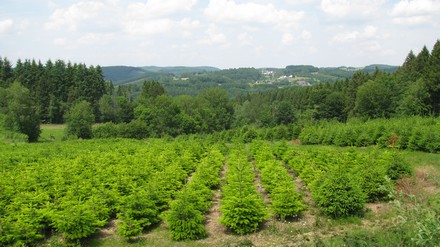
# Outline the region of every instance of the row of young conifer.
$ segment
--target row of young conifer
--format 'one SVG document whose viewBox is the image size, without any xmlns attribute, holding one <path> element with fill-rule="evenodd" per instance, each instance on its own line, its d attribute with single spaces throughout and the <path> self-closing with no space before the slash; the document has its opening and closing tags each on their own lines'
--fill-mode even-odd
<svg viewBox="0 0 440 247">
<path fill-rule="evenodd" d="M 169 202 L 182 187 L 189 174 L 193 172 L 205 148 L 199 143 L 187 141 L 183 142 L 151 139 L 145 142 L 129 140 L 89 141 L 85 146 L 83 142 L 66 142 L 56 145 L 49 143 L 27 146 L 3 146 L 0 152 L 1 167 L 0 192 L 0 246 L 15 245 L 32 245 L 43 239 L 49 233 L 59 233 L 70 242 L 88 237 L 103 227 L 111 219 L 117 218 L 117 234 L 126 237 L 132 237 L 140 234 L 148 227 L 161 221 L 161 213 L 169 208 Z"/>
<path fill-rule="evenodd" d="M 217 148 L 213 148 L 201 159 L 197 166 L 196 170 L 185 185 L 182 190 L 176 193 L 175 199 L 171 204 L 170 209 L 166 214 L 166 216 L 170 231 L 173 240 L 194 240 L 203 238 L 207 236 L 207 231 L 204 224 L 206 220 L 205 213 L 211 208 L 214 189 L 219 187 L 221 181 L 220 176 L 220 172 L 223 166 L 224 156 Z"/>
<path fill-rule="evenodd" d="M 245 151 L 245 145 L 236 143 L 230 150 L 229 157 L 227 164 L 226 182 L 222 189 L 222 198 L 220 202 L 221 206 L 220 211 L 222 215 L 220 219 L 220 223 L 227 227 L 237 234 L 245 234 L 254 232 L 259 228 L 260 224 L 266 220 L 269 216 L 267 209 L 260 193 L 258 193 L 254 183 L 255 175 L 252 164 L 248 161 L 248 156 Z"/>
<path fill-rule="evenodd" d="M 404 117 L 404 118 L 384 119 L 376 119 L 367 121 L 353 120 L 346 123 L 330 122 L 322 122 L 318 124 L 306 126 L 301 131 L 299 138 L 303 144 L 317 144 L 343 146 L 353 146 L 362 147 L 375 145 L 381 147 L 386 147 L 436 153 L 440 152 L 440 118 Z"/>
<path fill-rule="evenodd" d="M 391 199 L 394 193 L 394 182 L 402 176 L 410 175 L 413 172 L 410 166 L 396 151 L 374 152 L 360 152 L 353 149 L 346 151 L 336 151 L 331 149 L 325 150 L 302 150 L 289 148 L 282 158 L 290 168 L 304 181 L 311 192 L 313 200 L 322 212 L 330 217 L 337 218 L 363 214 L 365 203 L 368 202 L 387 201 Z"/>
<path fill-rule="evenodd" d="M 287 218 L 292 218 L 299 217 L 306 208 L 301 194 L 296 189 L 296 185 L 292 177 L 286 169 L 281 161 L 276 158 L 272 150 L 271 143 L 262 141 L 255 141 L 251 143 L 250 149 L 261 177 L 261 183 L 268 192 L 270 199 L 270 207 L 274 215 L 283 221 Z"/>
</svg>

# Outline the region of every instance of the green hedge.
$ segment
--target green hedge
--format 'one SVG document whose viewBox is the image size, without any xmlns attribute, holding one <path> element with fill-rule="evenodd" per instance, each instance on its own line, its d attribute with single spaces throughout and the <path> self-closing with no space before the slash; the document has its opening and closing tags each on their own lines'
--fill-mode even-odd
<svg viewBox="0 0 440 247">
<path fill-rule="evenodd" d="M 317 144 L 343 146 L 353 146 L 362 147 L 374 145 L 381 147 L 386 147 L 402 149 L 406 149 L 436 153 L 440 152 L 440 118 L 409 117 L 404 118 L 384 119 L 377 119 L 364 122 L 357 119 L 354 119 L 346 123 L 330 122 L 321 122 L 318 124 L 304 127 L 300 133 L 299 138 L 303 144 Z"/>
</svg>

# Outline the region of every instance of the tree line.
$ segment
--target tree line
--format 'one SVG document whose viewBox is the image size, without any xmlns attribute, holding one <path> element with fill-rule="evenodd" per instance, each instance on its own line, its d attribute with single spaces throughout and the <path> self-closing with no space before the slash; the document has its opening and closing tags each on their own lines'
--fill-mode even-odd
<svg viewBox="0 0 440 247">
<path fill-rule="evenodd" d="M 110 86 L 104 79 L 100 66 L 86 66 L 85 64 L 67 63 L 62 60 L 53 61 L 49 60 L 43 65 L 42 61 L 28 60 L 18 60 L 13 68 L 8 58 L 0 58 L 0 121 L 5 129 L 26 133 L 29 137 L 29 141 L 35 141 L 38 139 L 40 123 L 64 123 L 66 114 L 74 104 L 80 101 L 87 101 L 91 106 L 94 114 L 99 117 L 100 114 L 98 102 L 101 97 L 108 92 Z"/>
<path fill-rule="evenodd" d="M 268 127 L 277 125 L 294 123 L 298 121 L 309 122 L 333 119 L 344 122 L 352 118 L 370 119 L 406 116 L 440 116 L 440 41 L 437 41 L 430 53 L 426 46 L 416 56 L 411 50 L 402 66 L 394 73 L 387 73 L 377 69 L 372 73 L 358 71 L 349 79 L 336 81 L 335 83 L 324 83 L 308 87 L 298 87 L 273 91 L 266 93 L 249 94 L 237 97 L 235 101 L 235 126 L 241 126 L 250 124 L 260 127 Z"/>
<path fill-rule="evenodd" d="M 111 81 L 105 81 L 100 66 L 87 66 L 58 60 L 54 63 L 50 60 L 43 64 L 34 60 L 18 60 L 14 68 L 6 58 L 0 59 L 0 124 L 5 129 L 27 134 L 30 141 L 37 141 L 40 132 L 39 123 L 68 123 L 69 134 L 83 138 L 92 138 L 92 124 L 96 122 L 109 123 L 96 131 L 98 137 L 109 136 L 133 137 L 138 138 L 172 136 L 196 133 L 211 133 L 251 125 L 257 127 L 273 127 L 279 125 L 297 124 L 304 125 L 321 120 L 335 120 L 343 122 L 353 118 L 369 119 L 408 116 L 440 116 L 440 41 L 437 41 L 431 52 L 425 46 L 417 56 L 411 51 L 401 67 L 394 74 L 377 70 L 372 73 L 358 71 L 349 79 L 319 84 L 308 87 L 297 87 L 262 93 L 247 93 L 231 99 L 226 91 L 219 86 L 211 87 L 194 96 L 183 95 L 172 97 L 166 92 L 164 85 L 156 81 L 144 81 L 138 93 L 134 93 L 133 87 L 122 86 L 114 87 Z M 243 77 L 242 69 L 226 71 L 237 75 L 237 80 Z M 255 69 L 243 70 L 254 80 Z M 217 81 L 211 84 L 222 84 Z"/>
</svg>

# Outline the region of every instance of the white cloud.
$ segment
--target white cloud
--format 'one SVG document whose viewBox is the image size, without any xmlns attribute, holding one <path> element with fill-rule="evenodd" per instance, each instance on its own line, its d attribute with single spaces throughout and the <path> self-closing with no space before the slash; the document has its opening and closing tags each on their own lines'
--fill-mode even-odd
<svg viewBox="0 0 440 247">
<path fill-rule="evenodd" d="M 237 23 L 242 24 L 253 24 L 274 25 L 277 29 L 286 30 L 296 27 L 301 19 L 303 18 L 304 14 L 303 12 L 298 12 L 282 10 L 277 9 L 273 4 L 260 4 L 251 2 L 243 3 L 237 3 L 233 0 L 210 0 L 208 7 L 204 11 L 205 15 L 213 21 L 233 24 Z"/>
<path fill-rule="evenodd" d="M 416 25 L 428 23 L 432 22 L 434 16 L 439 16 L 440 12 L 440 0 L 402 0 L 395 4 L 389 14 L 393 17 L 393 22 L 397 24 L 410 25 Z"/>
<path fill-rule="evenodd" d="M 361 18 L 370 16 L 376 12 L 380 7 L 383 4 L 384 0 L 371 0 L 367 1 L 363 0 L 321 0 L 321 8 L 326 14 L 340 18 L 350 17 L 351 18 Z"/>
<path fill-rule="evenodd" d="M 4 33 L 10 30 L 12 27 L 14 23 L 12 19 L 7 19 L 0 21 L 0 34 Z"/>
<path fill-rule="evenodd" d="M 303 41 L 303 43 L 307 43 L 308 41 L 312 39 L 312 35 L 309 31 L 305 30 L 302 31 L 302 32 L 297 35 L 295 35 L 291 33 L 285 33 L 282 35 L 281 42 L 284 45 L 291 45 L 295 43 L 297 41 Z"/>
<path fill-rule="evenodd" d="M 377 28 L 374 26 L 369 25 L 365 27 L 362 31 L 355 31 L 343 32 L 339 33 L 334 36 L 333 37 L 333 41 L 337 42 L 338 43 L 345 43 L 352 42 L 365 39 L 372 39 L 376 37 L 377 35 Z"/>
<path fill-rule="evenodd" d="M 193 20 L 189 18 L 185 18 L 178 22 L 180 27 L 186 29 L 191 29 L 198 28 L 200 25 L 200 21 L 196 20 Z"/>
<path fill-rule="evenodd" d="M 382 50 L 382 46 L 376 41 L 366 41 L 368 42 L 363 42 L 361 45 L 364 51 L 369 52 L 380 52 Z"/>
<path fill-rule="evenodd" d="M 65 46 L 67 43 L 66 39 L 62 38 L 58 38 L 54 40 L 53 43 L 54 45 L 61 46 Z"/>
<path fill-rule="evenodd" d="M 282 37 L 281 43 L 284 45 L 289 45 L 293 44 L 294 40 L 295 42 L 294 36 L 290 33 L 284 33 Z"/>
<path fill-rule="evenodd" d="M 357 31 L 353 31 L 351 32 L 345 32 L 337 34 L 333 37 L 333 41 L 341 43 L 352 42 L 359 38 L 360 33 Z"/>
<path fill-rule="evenodd" d="M 130 15 L 135 18 L 140 18 L 138 17 L 145 18 L 153 19 L 160 18 L 166 16 L 172 15 L 172 14 L 184 11 L 190 11 L 197 2 L 197 0 L 148 0 L 145 4 L 138 2 L 128 5 L 127 10 Z"/>
<path fill-rule="evenodd" d="M 432 17 L 430 16 L 412 16 L 408 17 L 397 17 L 393 18 L 393 23 L 403 25 L 410 25 L 412 26 L 424 24 L 433 22 L 432 21 Z"/>
<path fill-rule="evenodd" d="M 182 11 L 190 11 L 192 7 L 198 0 L 150 0 L 146 3 L 133 3 L 127 6 L 122 23 L 125 32 L 132 35 L 149 35 L 168 32 L 173 29 L 182 29 L 187 36 L 189 34 L 183 30 L 198 28 L 200 26 L 200 22 L 198 20 L 194 20 L 190 18 L 184 18 L 180 20 L 176 20 L 169 18 L 173 15 Z"/>
<path fill-rule="evenodd" d="M 56 9 L 50 17 L 49 21 L 45 23 L 46 30 L 58 30 L 62 28 L 67 26 L 71 30 L 76 30 L 81 23 L 88 20 L 95 18 L 105 7 L 105 3 L 101 1 L 82 1 L 72 5 L 66 9 Z"/>
<path fill-rule="evenodd" d="M 228 43 L 226 35 L 223 33 L 221 31 L 216 25 L 212 24 L 208 27 L 208 28 L 205 33 L 205 37 L 198 42 L 199 44 L 214 45 L 228 45 Z"/>
<path fill-rule="evenodd" d="M 88 33 L 84 35 L 83 35 L 78 39 L 78 43 L 81 44 L 86 45 L 103 44 L 107 42 L 112 36 L 112 34 L 106 34 L 92 33 Z"/>
<path fill-rule="evenodd" d="M 149 20 L 151 19 L 144 20 L 139 19 L 135 20 L 131 20 L 124 22 L 124 29 L 128 34 L 135 35 L 148 35 L 166 32 L 172 29 L 175 23 L 172 20 L 168 19 L 155 19 Z"/>
<path fill-rule="evenodd" d="M 430 14 L 440 14 L 440 1 L 438 0 L 403 0 L 396 3 L 391 11 L 391 15 L 394 16 L 416 16 Z"/>
<path fill-rule="evenodd" d="M 312 38 L 312 34 L 308 31 L 304 30 L 301 34 L 301 38 L 304 40 L 310 40 Z"/>
<path fill-rule="evenodd" d="M 320 0 L 285 0 L 287 3 L 295 5 L 300 4 L 310 4 L 318 2 Z"/>
<path fill-rule="evenodd" d="M 247 46 L 252 45 L 253 41 L 253 37 L 246 32 L 239 34 L 238 38 L 240 45 L 245 46 Z"/>
</svg>

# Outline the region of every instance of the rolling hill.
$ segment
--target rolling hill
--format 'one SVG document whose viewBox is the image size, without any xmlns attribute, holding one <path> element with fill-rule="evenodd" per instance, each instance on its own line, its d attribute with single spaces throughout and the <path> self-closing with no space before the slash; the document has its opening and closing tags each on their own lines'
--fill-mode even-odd
<svg viewBox="0 0 440 247">
<path fill-rule="evenodd" d="M 119 66 L 102 67 L 105 80 L 111 80 L 115 86 L 124 85 L 133 85 L 134 94 L 138 93 L 142 84 L 146 80 L 156 80 L 163 84 L 168 93 L 173 96 L 180 95 L 194 95 L 203 90 L 210 87 L 221 87 L 228 91 L 231 97 L 253 92 L 260 92 L 295 86 L 309 86 L 317 83 L 326 82 L 332 82 L 349 78 L 358 71 L 363 71 L 371 74 L 377 68 L 386 72 L 392 72 L 397 70 L 397 66 L 375 64 L 360 68 L 340 66 L 342 67 L 324 67 L 320 68 L 310 65 L 290 65 L 283 68 L 252 68 L 220 69 L 213 67 L 204 66 L 196 67 L 174 66 L 170 67 L 146 66 L 141 67 Z"/>
</svg>

